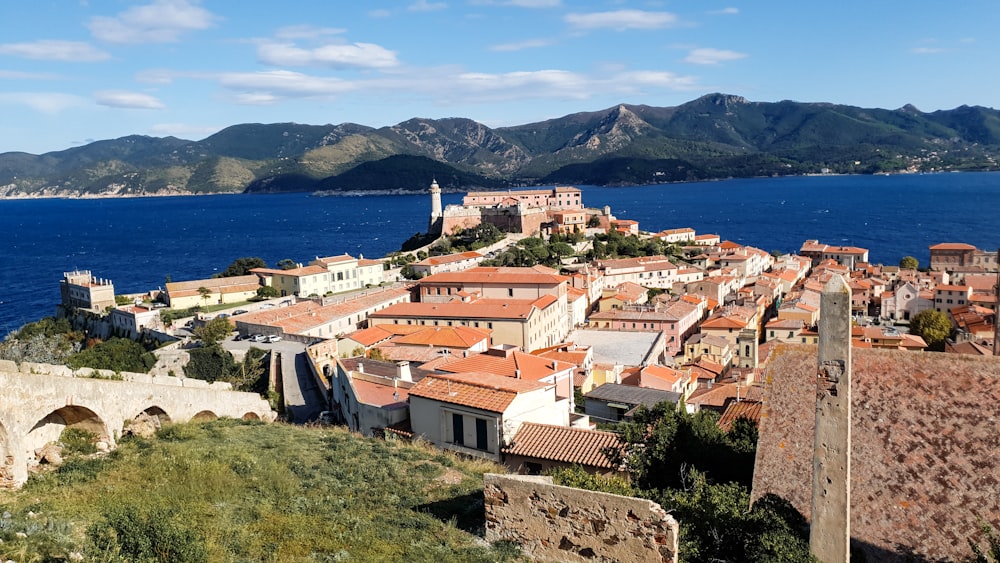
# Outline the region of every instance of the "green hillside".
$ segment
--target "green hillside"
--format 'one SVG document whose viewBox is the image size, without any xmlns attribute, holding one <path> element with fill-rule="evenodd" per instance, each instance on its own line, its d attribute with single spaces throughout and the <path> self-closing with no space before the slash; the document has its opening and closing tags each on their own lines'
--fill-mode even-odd
<svg viewBox="0 0 1000 563">
<path fill-rule="evenodd" d="M 339 428 L 315 428 L 221 420 L 209 423 L 166 426 L 152 439 L 126 438 L 115 452 L 99 459 L 76 455 L 57 470 L 34 477 L 18 492 L 0 492 L 0 557 L 8 561 L 70 561 L 77 553 L 89 561 L 114 562 L 149 561 L 219 562 L 252 561 L 501 561 L 519 558 L 517 550 L 505 545 L 490 547 L 474 534 L 483 528 L 482 473 L 498 469 L 484 462 L 469 462 L 425 447 L 361 438 Z"/>
</svg>

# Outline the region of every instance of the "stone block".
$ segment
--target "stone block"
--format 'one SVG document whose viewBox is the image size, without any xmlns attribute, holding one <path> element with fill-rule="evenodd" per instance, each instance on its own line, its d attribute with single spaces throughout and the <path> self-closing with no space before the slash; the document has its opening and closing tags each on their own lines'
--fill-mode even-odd
<svg viewBox="0 0 1000 563">
<path fill-rule="evenodd" d="M 17 364 L 13 361 L 9 360 L 0 360 L 0 372 L 11 373 L 18 373 L 19 371 Z"/>
<path fill-rule="evenodd" d="M 679 524 L 657 504 L 648 500 L 553 485 L 550 478 L 487 474 L 484 478 L 486 541 L 511 541 L 520 545 L 527 556 L 536 560 L 579 561 L 677 562 Z"/>
</svg>

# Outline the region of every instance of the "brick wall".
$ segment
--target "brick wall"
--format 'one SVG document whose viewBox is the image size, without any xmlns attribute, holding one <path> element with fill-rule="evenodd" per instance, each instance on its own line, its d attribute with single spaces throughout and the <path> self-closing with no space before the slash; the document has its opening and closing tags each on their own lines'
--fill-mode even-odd
<svg viewBox="0 0 1000 563">
<path fill-rule="evenodd" d="M 527 556 L 537 560 L 579 561 L 676 562 L 678 547 L 678 523 L 657 504 L 647 500 L 553 485 L 550 477 L 540 477 L 487 474 L 485 478 L 486 541 L 509 541 L 519 544 Z"/>
</svg>

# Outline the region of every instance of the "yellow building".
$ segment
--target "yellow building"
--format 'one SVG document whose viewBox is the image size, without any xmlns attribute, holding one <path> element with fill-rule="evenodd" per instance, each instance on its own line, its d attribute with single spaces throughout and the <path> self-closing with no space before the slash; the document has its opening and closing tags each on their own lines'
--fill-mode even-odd
<svg viewBox="0 0 1000 563">
<path fill-rule="evenodd" d="M 168 305 L 173 308 L 178 309 L 219 304 L 245 302 L 256 296 L 256 292 L 261 285 L 259 279 L 256 275 L 215 278 L 168 283 L 165 285 Z"/>
</svg>

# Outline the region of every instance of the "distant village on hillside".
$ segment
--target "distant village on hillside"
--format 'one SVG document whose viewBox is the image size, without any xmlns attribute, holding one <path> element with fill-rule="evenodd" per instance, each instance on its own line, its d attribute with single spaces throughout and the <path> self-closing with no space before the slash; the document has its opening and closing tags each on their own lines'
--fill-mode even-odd
<svg viewBox="0 0 1000 563">
<path fill-rule="evenodd" d="M 906 259 L 899 265 L 869 264 L 869 249 L 805 240 L 797 254 L 779 256 L 680 225 L 654 232 L 613 216 L 610 208 L 586 208 L 579 188 L 469 192 L 461 204 L 443 207 L 437 182 L 430 186 L 428 232 L 435 241 L 409 252 L 413 261 L 335 254 L 280 268 L 251 268 L 242 275 L 170 282 L 160 291 L 123 297 L 115 294 L 113 282 L 88 271 L 67 272 L 60 283 L 63 313 L 91 315 L 91 328 L 134 339 L 153 338 L 179 354 L 192 345 L 191 330 L 222 316 L 234 328 L 226 346 L 296 346 L 306 357 L 304 377 L 322 389 L 321 418 L 365 435 L 424 440 L 441 448 L 505 464 L 513 472 L 537 474 L 576 464 L 599 476 L 621 473 L 608 454 L 617 438 L 597 425 L 629 420 L 639 407 L 670 401 L 690 411 L 715 410 L 724 429 L 741 417 L 755 422 L 760 432 L 753 496 L 778 491 L 809 516 L 808 477 L 812 441 L 797 437 L 804 416 L 811 425 L 815 356 L 789 352 L 820 342 L 821 294 L 832 277 L 841 276 L 850 288 L 851 345 L 855 353 L 855 477 L 872 479 L 855 487 L 854 500 L 868 506 L 853 528 L 854 537 L 890 552 L 920 530 L 922 554 L 960 558 L 968 549 L 957 528 L 976 529 L 975 513 L 999 513 L 997 463 L 991 448 L 963 446 L 982 432 L 952 421 L 956 415 L 969 425 L 979 400 L 1000 399 L 1000 378 L 975 356 L 996 356 L 998 255 L 956 241 L 932 245 L 926 269 Z M 499 266 L 498 258 L 528 239 L 565 241 L 573 250 L 541 266 Z M 481 248 L 436 255 L 437 239 L 467 232 L 489 224 L 506 236 Z M 666 249 L 655 255 L 601 255 L 609 241 L 634 238 L 636 248 Z M 936 314 L 951 323 L 943 338 L 918 331 L 916 320 Z M 936 422 L 933 431 L 906 423 L 918 416 Z M 165 376 L 168 366 L 158 364 L 152 372 Z M 189 316 L 163 314 L 188 309 Z"/>
</svg>

